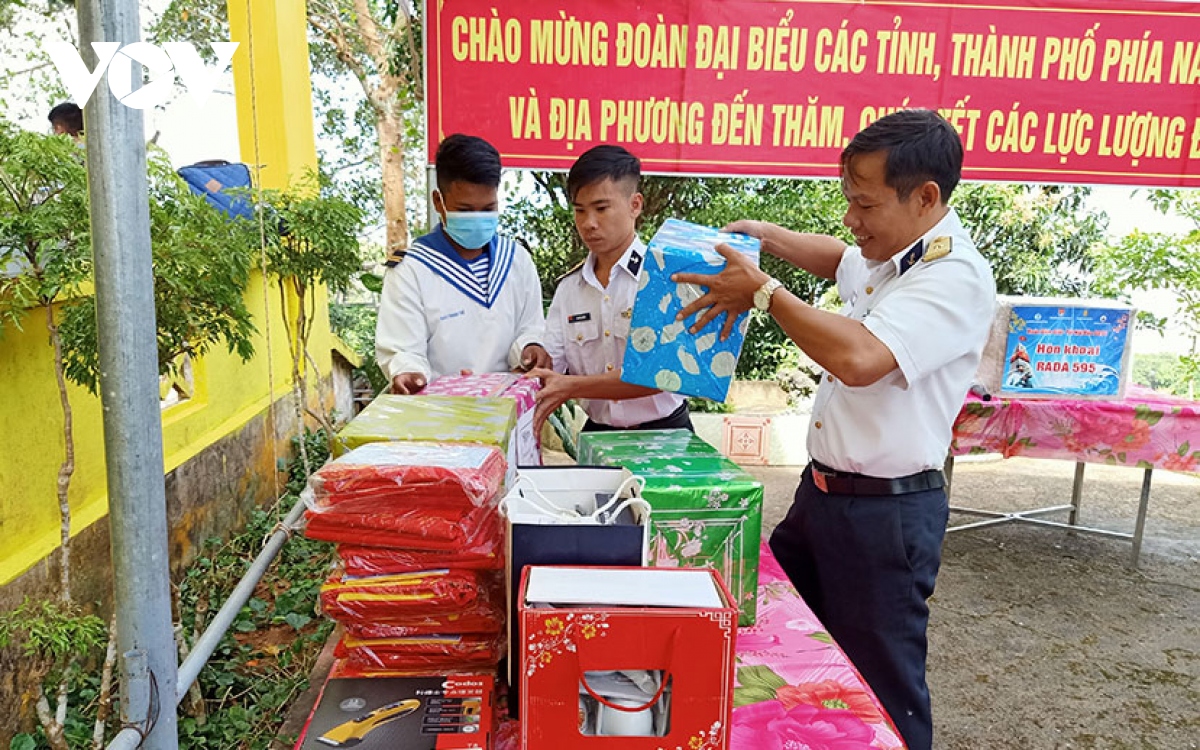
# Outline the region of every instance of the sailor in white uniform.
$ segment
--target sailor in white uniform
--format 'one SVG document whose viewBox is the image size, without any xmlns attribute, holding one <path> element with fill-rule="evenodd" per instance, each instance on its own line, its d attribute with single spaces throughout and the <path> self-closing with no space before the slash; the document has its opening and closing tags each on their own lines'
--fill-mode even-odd
<svg viewBox="0 0 1200 750">
<path fill-rule="evenodd" d="M 543 378 L 535 419 L 537 424 L 568 399 L 577 397 L 588 416 L 584 431 L 623 429 L 693 429 L 685 399 L 677 394 L 625 383 L 619 379 L 645 247 L 636 234 L 635 224 L 644 200 L 638 189 L 640 163 L 636 157 L 620 146 L 600 145 L 582 154 L 569 172 L 567 187 L 574 209 L 575 225 L 589 252 L 587 259 L 561 279 L 547 316 L 545 344 L 554 362 L 553 370 L 536 370 L 529 375 Z"/>
<path fill-rule="evenodd" d="M 443 219 L 433 232 L 417 239 L 409 249 L 390 254 L 376 328 L 376 359 L 397 394 L 418 393 L 430 379 L 449 374 L 508 371 L 549 365 L 552 360 L 543 347 L 544 324 L 540 282 L 531 256 L 517 241 L 497 234 L 500 156 L 490 144 L 476 137 L 455 134 L 442 141 L 436 156 L 438 190 L 433 193 L 434 208 Z"/>
</svg>

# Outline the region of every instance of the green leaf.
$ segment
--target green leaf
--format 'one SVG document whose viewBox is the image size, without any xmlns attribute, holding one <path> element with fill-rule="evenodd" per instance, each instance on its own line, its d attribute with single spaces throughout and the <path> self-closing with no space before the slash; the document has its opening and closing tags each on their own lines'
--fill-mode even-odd
<svg viewBox="0 0 1200 750">
<path fill-rule="evenodd" d="M 1136 465 L 1137 468 L 1146 469 L 1153 469 L 1154 467 L 1152 463 L 1148 461 L 1144 460 L 1139 460 Z"/>
<path fill-rule="evenodd" d="M 1177 451 L 1178 455 L 1182 457 L 1186 456 L 1190 450 L 1190 441 L 1186 441 L 1180 445 Z"/>
<path fill-rule="evenodd" d="M 1127 452 L 1121 452 L 1117 454 L 1118 460 L 1122 463 L 1127 463 Z"/>
<path fill-rule="evenodd" d="M 737 670 L 736 674 L 738 684 L 745 687 L 757 687 L 770 690 L 773 694 L 775 690 L 786 685 L 787 681 L 780 677 L 769 667 L 761 665 L 744 667 Z"/>
<path fill-rule="evenodd" d="M 739 687 L 734 689 L 733 707 L 739 707 L 775 699 L 775 691 L 759 687 Z"/>
<path fill-rule="evenodd" d="M 36 744 L 34 737 L 26 733 L 22 733 L 14 736 L 10 742 L 10 750 L 35 750 Z"/>
<path fill-rule="evenodd" d="M 1163 416 L 1163 412 L 1157 411 L 1148 411 L 1144 420 L 1151 426 L 1157 425 Z"/>
<path fill-rule="evenodd" d="M 296 630 L 299 631 L 313 619 L 309 616 L 293 612 L 286 615 L 284 620 Z"/>
<path fill-rule="evenodd" d="M 809 637 L 823 643 L 832 645 L 834 642 L 831 636 L 827 632 L 821 631 L 809 633 Z"/>
<path fill-rule="evenodd" d="M 368 290 L 377 294 L 381 294 L 383 289 L 383 278 L 370 273 L 363 273 L 358 277 L 361 284 Z"/>
</svg>

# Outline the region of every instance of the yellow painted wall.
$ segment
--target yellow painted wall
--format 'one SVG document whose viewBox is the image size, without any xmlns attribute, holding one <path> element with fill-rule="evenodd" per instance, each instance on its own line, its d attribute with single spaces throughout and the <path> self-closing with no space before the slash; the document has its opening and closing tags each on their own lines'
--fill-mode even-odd
<svg viewBox="0 0 1200 750">
<path fill-rule="evenodd" d="M 59 523 L 55 484 L 63 453 L 62 419 L 43 309 L 33 309 L 26 317 L 23 330 L 5 330 L 0 340 L 0 433 L 4 450 L 0 451 L 0 585 L 10 582 L 58 547 Z M 256 183 L 266 188 L 281 188 L 316 165 L 304 4 L 297 0 L 229 0 L 232 39 L 241 43 L 233 61 L 242 158 L 256 174 Z M 255 272 L 245 296 L 258 330 L 255 359 L 245 364 L 219 346 L 194 365 L 196 391 L 192 399 L 163 411 L 165 471 L 169 472 L 268 410 L 271 402 L 287 394 L 291 386 L 291 367 L 278 287 Z M 107 516 L 107 502 L 100 400 L 81 388 L 69 387 L 75 422 L 76 468 L 70 491 L 74 533 Z M 326 293 L 319 289 L 310 350 L 323 377 L 330 375 L 332 339 L 328 322 Z M 310 390 L 318 380 L 310 375 Z"/>
<path fill-rule="evenodd" d="M 0 451 L 0 585 L 8 583 L 58 547 L 59 521 L 55 489 L 58 468 L 63 458 L 62 416 L 54 377 L 53 356 L 45 326 L 45 309 L 37 308 L 28 312 L 21 330 L 5 330 L 0 342 L 0 432 L 6 450 Z M 194 364 L 195 390 L 193 398 L 163 411 L 164 469 L 168 473 L 223 437 L 235 432 L 289 393 L 291 368 L 277 289 L 273 283 L 267 289 L 270 318 L 266 318 L 262 277 L 255 272 L 245 297 L 259 331 L 255 341 L 256 356 L 246 364 L 219 346 Z M 74 420 L 76 467 L 70 489 L 73 533 L 104 519 L 108 511 L 100 400 L 82 388 L 68 385 Z M 324 378 L 330 374 L 332 340 L 326 315 L 320 315 L 309 346 Z M 269 319 L 271 346 L 267 345 Z M 310 389 L 317 380 L 310 374 Z"/>
</svg>

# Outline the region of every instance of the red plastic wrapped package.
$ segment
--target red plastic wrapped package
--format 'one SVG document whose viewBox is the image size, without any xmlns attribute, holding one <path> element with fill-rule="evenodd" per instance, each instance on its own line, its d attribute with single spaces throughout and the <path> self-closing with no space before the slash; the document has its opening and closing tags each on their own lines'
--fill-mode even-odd
<svg viewBox="0 0 1200 750">
<path fill-rule="evenodd" d="M 380 442 L 363 445 L 320 468 L 311 478 L 306 502 L 313 511 L 333 509 L 348 512 L 363 512 L 401 509 L 418 505 L 425 507 L 467 508 L 494 505 L 508 466 L 503 454 L 495 447 L 478 445 L 402 442 Z"/>
<path fill-rule="evenodd" d="M 334 542 L 438 551 L 456 551 L 471 545 L 476 545 L 501 534 L 496 529 L 497 510 L 492 507 L 473 508 L 469 511 L 411 506 L 405 509 L 383 508 L 373 512 L 348 513 L 339 511 L 306 511 L 306 527 L 305 534 L 308 538 Z"/>
<path fill-rule="evenodd" d="M 436 615 L 414 614 L 401 620 L 389 623 L 375 622 L 348 621 L 343 624 L 346 636 L 359 640 L 404 638 L 444 634 L 487 634 L 494 635 L 500 632 L 504 625 L 504 610 L 499 606 L 490 602 L 481 602 L 463 611 Z"/>
<path fill-rule="evenodd" d="M 403 669 L 395 670 L 366 667 L 350 663 L 347 659 L 334 659 L 329 674 L 329 679 L 340 678 L 354 678 L 395 677 L 419 675 L 430 675 L 429 670 L 421 670 Z M 478 668 L 455 668 L 447 669 L 435 676 L 456 675 L 465 675 L 473 677 L 473 684 L 477 685 L 482 683 L 487 686 L 481 689 L 486 694 L 492 694 L 492 681 L 494 677 L 494 667 L 483 666 Z"/>
<path fill-rule="evenodd" d="M 361 668 L 394 670 L 475 668 L 495 665 L 503 653 L 503 638 L 500 634 L 476 635 L 421 636 L 405 638 L 360 640 L 347 635 L 335 646 L 334 657 L 347 659 L 350 664 Z"/>
<path fill-rule="evenodd" d="M 431 616 L 459 612 L 485 604 L 500 606 L 503 601 L 500 576 L 488 571 L 454 570 L 437 570 L 388 576 L 350 577 L 339 570 L 322 585 L 320 595 L 321 606 L 326 615 L 341 622 L 382 623 L 402 621 L 414 615 Z"/>
<path fill-rule="evenodd" d="M 446 568 L 482 570 L 504 570 L 504 534 L 503 519 L 496 514 L 482 523 L 473 537 L 465 541 L 462 547 L 449 550 L 426 550 L 372 546 L 360 544 L 339 544 L 337 550 L 347 574 L 354 576 L 371 576 L 407 573 Z M 360 535 L 356 542 L 363 541 Z"/>
</svg>

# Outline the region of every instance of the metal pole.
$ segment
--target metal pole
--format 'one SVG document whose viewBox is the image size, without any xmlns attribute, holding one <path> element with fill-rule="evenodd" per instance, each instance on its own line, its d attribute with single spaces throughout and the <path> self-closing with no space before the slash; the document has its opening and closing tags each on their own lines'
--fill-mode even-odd
<svg viewBox="0 0 1200 750">
<path fill-rule="evenodd" d="M 426 167 L 426 190 L 425 194 L 427 213 L 427 231 L 432 231 L 440 221 L 440 217 L 434 208 L 432 197 L 433 191 L 437 189 L 436 172 L 436 167 L 431 164 Z"/>
<path fill-rule="evenodd" d="M 1145 468 L 1136 519 L 1131 558 L 1131 568 L 1138 568 L 1145 526 L 1148 504 L 1150 497 L 1153 468 Z"/>
<path fill-rule="evenodd" d="M 297 501 L 276 532 L 271 537 L 205 631 L 192 648 L 187 658 L 180 667 L 176 687 L 177 702 L 181 701 L 201 671 L 242 608 L 252 595 L 259 581 L 295 528 L 306 507 L 303 499 Z"/>
<path fill-rule="evenodd" d="M 1072 526 L 1077 524 L 1081 505 L 1082 489 L 1086 464 L 1081 461 L 1076 463 L 1072 492 L 1072 497 L 1071 502 L 1072 508 L 1069 517 L 1069 522 Z"/>
<path fill-rule="evenodd" d="M 138 725 L 145 736 L 141 746 L 150 750 L 178 749 L 176 702 L 177 654 L 172 628 L 162 434 L 158 390 L 157 350 L 143 113 L 116 100 L 102 83 L 92 95 L 86 110 L 88 174 L 101 390 L 118 649 L 121 654 L 122 695 L 132 681 L 131 661 L 139 662 L 149 682 L 148 716 L 128 715 L 122 702 L 123 721 Z M 77 0 L 82 51 L 91 69 L 96 64 L 91 42 L 105 41 L 129 44 L 140 40 L 138 0 Z M 140 66 L 133 65 L 134 89 L 140 88 Z"/>
</svg>

